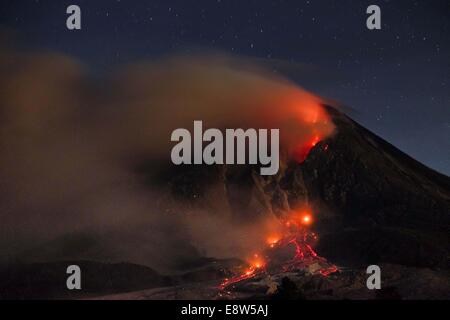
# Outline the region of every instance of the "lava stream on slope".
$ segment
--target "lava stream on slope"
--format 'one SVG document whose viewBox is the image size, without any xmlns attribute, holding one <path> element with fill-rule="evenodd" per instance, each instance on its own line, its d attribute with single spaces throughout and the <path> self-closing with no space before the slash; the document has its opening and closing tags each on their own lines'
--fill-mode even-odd
<svg viewBox="0 0 450 320">
<path fill-rule="evenodd" d="M 308 228 L 313 221 L 312 215 L 308 213 L 303 213 L 299 214 L 293 213 L 290 218 L 283 222 L 282 234 L 268 236 L 265 249 L 260 253 L 254 253 L 245 266 L 241 266 L 232 276 L 225 279 L 220 285 L 220 289 L 227 289 L 242 281 L 260 276 L 268 276 L 282 272 L 289 272 L 304 271 L 310 274 L 319 274 L 325 277 L 338 271 L 337 267 L 318 255 L 312 247 L 317 240 L 317 235 Z"/>
</svg>

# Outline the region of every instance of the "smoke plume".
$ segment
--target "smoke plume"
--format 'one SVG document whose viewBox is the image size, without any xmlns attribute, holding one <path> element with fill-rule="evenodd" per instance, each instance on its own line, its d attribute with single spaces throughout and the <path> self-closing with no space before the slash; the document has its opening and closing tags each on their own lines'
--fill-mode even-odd
<svg viewBox="0 0 450 320">
<path fill-rule="evenodd" d="M 293 155 L 316 139 L 330 135 L 334 127 L 321 105 L 321 99 L 246 59 L 221 55 L 199 56 L 176 56 L 125 66 L 100 79 L 91 77 L 88 68 L 72 58 L 57 53 L 21 53 L 11 49 L 2 49 L 0 54 L 0 255 L 5 259 L 17 258 L 37 260 L 75 258 L 128 261 L 146 264 L 161 270 L 172 269 L 190 257 L 204 255 L 230 258 L 258 241 L 258 232 L 267 222 L 239 227 L 231 222 L 226 211 L 213 214 L 207 211 L 191 212 L 149 183 L 143 181 L 135 166 L 147 161 L 147 167 L 156 172 L 170 161 L 170 133 L 177 128 L 191 129 L 194 120 L 202 120 L 205 126 L 217 128 L 280 128 L 281 143 L 287 153 Z M 74 254 L 64 245 L 75 242 Z M 172 215 L 166 213 L 166 203 L 170 203 Z M 63 249 L 55 249 L 59 244 Z"/>
</svg>

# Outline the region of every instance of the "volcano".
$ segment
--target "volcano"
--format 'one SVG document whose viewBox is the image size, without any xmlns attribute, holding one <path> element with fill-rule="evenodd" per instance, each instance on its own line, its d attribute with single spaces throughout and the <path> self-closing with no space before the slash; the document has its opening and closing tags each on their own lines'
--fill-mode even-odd
<svg viewBox="0 0 450 320">
<path fill-rule="evenodd" d="M 291 212 L 307 203 L 314 213 L 314 231 L 320 235 L 314 247 L 314 254 L 346 269 L 363 271 L 368 266 L 374 264 L 386 266 L 387 273 L 411 270 L 419 274 L 423 270 L 437 270 L 436 279 L 447 279 L 450 263 L 450 179 L 420 163 L 368 130 L 334 107 L 324 106 L 337 128 L 332 136 L 320 141 L 314 141 L 302 162 L 286 159 L 280 163 L 280 172 L 275 176 L 263 177 L 258 174 L 256 168 L 250 166 L 190 167 L 172 168 L 164 178 L 171 193 L 190 205 L 214 210 L 218 203 L 229 207 L 235 219 L 241 223 L 250 222 L 265 215 L 273 215 L 282 219 L 286 212 Z M 256 270 L 251 266 L 226 284 L 244 281 L 255 277 Z M 448 291 L 449 280 L 438 280 L 438 288 L 444 287 L 443 292 Z M 212 194 L 209 190 L 213 187 L 222 191 Z M 333 269 L 335 265 L 328 265 L 327 270 Z M 278 273 L 279 280 L 284 277 Z M 435 289 L 428 287 L 425 291 Z"/>
<path fill-rule="evenodd" d="M 281 236 L 270 236 L 267 241 L 266 250 L 251 263 L 240 260 L 225 260 L 203 257 L 193 249 L 190 264 L 196 267 L 174 276 L 157 274 L 154 270 L 142 269 L 142 281 L 136 280 L 135 265 L 120 264 L 120 272 L 116 272 L 117 264 L 99 266 L 92 262 L 82 262 L 115 275 L 120 287 L 103 288 L 100 281 L 94 281 L 88 297 L 112 299 L 231 299 L 235 298 L 328 299 L 418 298 L 429 299 L 450 298 L 450 178 L 428 168 L 360 125 L 334 107 L 324 106 L 335 126 L 334 134 L 322 140 L 314 141 L 299 161 L 288 157 L 280 158 L 280 170 L 275 176 L 260 176 L 258 167 L 250 165 L 180 166 L 171 165 L 159 171 L 155 181 L 153 164 L 143 163 L 136 170 L 144 182 L 157 183 L 163 194 L 190 210 L 198 208 L 212 213 L 228 208 L 236 224 L 249 224 L 269 216 L 286 224 L 288 232 Z M 11 278 L 11 270 L 0 273 L 10 280 L 3 280 L 2 296 L 9 297 L 9 288 L 26 287 L 31 289 L 33 282 L 42 283 L 42 279 L 31 277 L 29 271 L 26 277 L 15 271 L 12 279 L 21 279 L 18 286 Z M 59 257 L 70 257 L 72 263 L 80 256 L 78 241 L 72 237 L 70 247 L 58 241 L 48 245 L 45 251 Z M 370 292 L 365 285 L 367 267 L 373 264 L 380 265 L 382 272 L 383 289 Z M 83 250 L 93 253 L 99 246 L 96 240 L 83 241 Z M 291 225 L 294 218 L 290 213 L 300 213 L 298 225 L 293 232 Z M 60 281 L 52 278 L 47 284 L 54 285 Z M 46 289 L 54 297 L 61 293 Z M 135 274 L 130 281 L 127 271 Z M 45 269 L 45 265 L 39 264 L 39 270 Z M 24 278 L 31 283 L 22 283 Z M 17 270 L 31 269 L 22 267 Z"/>
<path fill-rule="evenodd" d="M 237 220 L 251 220 L 261 215 L 271 214 L 278 216 L 307 202 L 315 212 L 316 226 L 321 235 L 318 251 L 338 262 L 355 265 L 386 262 L 412 266 L 449 268 L 450 236 L 450 178 L 426 167 L 354 121 L 336 108 L 326 106 L 336 127 L 335 135 L 313 144 L 304 161 L 300 163 L 290 160 L 281 161 L 279 174 L 262 178 L 252 166 L 188 167 L 174 167 L 164 178 L 171 193 L 192 205 L 214 208 L 214 203 L 227 203 Z M 212 198 L 208 190 L 217 183 L 223 193 Z"/>
</svg>

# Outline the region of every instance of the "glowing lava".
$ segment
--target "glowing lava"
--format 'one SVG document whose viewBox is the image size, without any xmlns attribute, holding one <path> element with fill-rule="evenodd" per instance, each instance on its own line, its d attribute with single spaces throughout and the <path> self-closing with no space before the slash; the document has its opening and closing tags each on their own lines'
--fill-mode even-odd
<svg viewBox="0 0 450 320">
<path fill-rule="evenodd" d="M 291 272 L 302 271 L 311 274 L 319 274 L 323 276 L 327 276 L 338 271 L 338 268 L 316 253 L 313 248 L 314 243 L 318 239 L 317 235 L 309 229 L 314 222 L 314 216 L 310 206 L 305 206 L 289 213 L 286 217 L 280 218 L 279 223 L 274 229 L 275 232 L 270 233 L 266 238 L 265 247 L 261 252 L 254 254 L 252 258 L 247 260 L 247 266 L 242 269 L 233 276 L 224 280 L 221 284 L 219 288 L 224 289 L 245 280 L 259 276 L 275 274 L 282 272 Z M 299 140 L 292 144 L 295 148 L 291 149 L 294 160 L 300 163 L 304 161 L 310 152 L 312 148 L 316 147 L 321 140 L 332 132 L 329 127 L 327 130 L 312 130 L 312 133 L 306 141 L 303 139 L 302 143 L 298 144 Z M 315 125 L 322 122 L 325 126 L 329 124 L 328 117 L 322 109 L 318 108 L 309 109 L 309 113 L 301 114 L 304 124 L 311 123 Z M 319 150 L 327 151 L 329 147 L 328 144 L 324 144 Z"/>
<path fill-rule="evenodd" d="M 319 256 L 314 250 L 312 246 L 317 239 L 317 235 L 308 228 L 313 222 L 313 216 L 310 209 L 304 209 L 289 214 L 280 224 L 282 226 L 282 233 L 268 235 L 266 242 L 266 248 L 260 253 L 254 253 L 250 259 L 247 259 L 248 266 L 234 276 L 226 279 L 221 283 L 220 288 L 224 289 L 242 281 L 248 279 L 261 275 L 269 275 L 272 273 L 284 272 L 305 271 L 311 274 L 319 274 L 323 276 L 327 276 L 337 271 L 337 267 L 327 262 L 325 258 Z M 282 258 L 276 257 L 281 253 L 285 253 L 288 252 L 291 256 Z"/>
<path fill-rule="evenodd" d="M 305 224 L 309 224 L 311 221 L 311 217 L 308 215 L 307 215 L 302 218 L 302 222 Z"/>
<path fill-rule="evenodd" d="M 312 148 L 314 148 L 320 141 L 321 140 L 319 136 L 315 135 L 310 139 L 310 141 L 309 142 L 302 144 L 296 146 L 293 151 L 292 154 L 293 157 L 296 162 L 301 163 L 306 159 Z"/>
</svg>

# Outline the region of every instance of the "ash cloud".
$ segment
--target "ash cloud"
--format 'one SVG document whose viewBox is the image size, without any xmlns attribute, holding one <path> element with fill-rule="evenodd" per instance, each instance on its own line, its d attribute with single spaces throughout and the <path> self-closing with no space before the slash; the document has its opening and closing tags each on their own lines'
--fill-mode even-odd
<svg viewBox="0 0 450 320">
<path fill-rule="evenodd" d="M 170 162 L 170 133 L 177 128 L 191 128 L 194 120 L 202 120 L 206 126 L 220 128 L 281 128 L 281 143 L 288 151 L 318 135 L 323 137 L 332 134 L 334 126 L 320 106 L 321 100 L 284 79 L 277 77 L 250 61 L 222 55 L 196 56 L 177 56 L 125 66 L 102 80 L 92 78 L 87 67 L 72 58 L 57 53 L 24 53 L 4 48 L 0 52 L 0 251 L 2 262 L 10 259 L 59 260 L 73 258 L 135 262 L 145 264 L 160 270 L 172 270 L 190 258 L 204 254 L 224 258 L 239 254 L 259 241 L 260 232 L 266 222 L 240 227 L 231 222 L 225 203 L 222 212 L 212 214 L 206 210 L 191 212 L 151 184 L 143 182 L 135 166 L 147 160 L 149 169 L 158 172 L 162 164 Z M 65 243 L 73 241 L 76 248 L 73 252 L 65 247 Z"/>
</svg>

